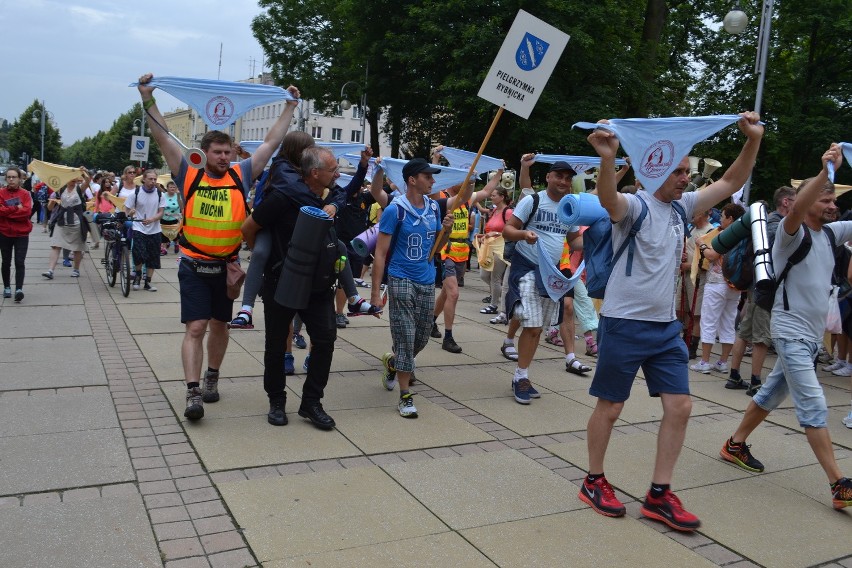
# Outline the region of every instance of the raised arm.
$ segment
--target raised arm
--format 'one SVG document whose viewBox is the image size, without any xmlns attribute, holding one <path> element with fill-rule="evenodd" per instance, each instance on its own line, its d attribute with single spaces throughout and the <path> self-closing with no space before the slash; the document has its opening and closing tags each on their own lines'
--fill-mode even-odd
<svg viewBox="0 0 852 568">
<path fill-rule="evenodd" d="M 296 87 L 291 85 L 286 90 L 296 99 L 286 101 L 284 109 L 282 113 L 267 133 L 262 144 L 260 145 L 252 156 L 252 180 L 256 179 L 263 171 L 268 161 L 281 144 L 290 126 L 295 109 L 298 104 L 300 96 L 300 92 Z"/>
<path fill-rule="evenodd" d="M 530 167 L 534 162 L 535 154 L 531 153 L 526 153 L 521 158 L 521 166 L 519 174 L 519 180 L 520 188 L 532 188 L 532 185 L 530 173 Z"/>
<path fill-rule="evenodd" d="M 140 76 L 138 88 L 141 97 L 143 109 L 150 118 L 148 122 L 150 131 L 158 146 L 170 170 L 176 175 L 180 168 L 183 155 L 180 145 L 170 137 L 165 129 L 165 120 L 158 108 L 153 95 L 154 87 L 148 85 L 153 78 L 153 74 L 149 73 Z"/>
<path fill-rule="evenodd" d="M 828 173 L 827 166 L 828 162 L 832 162 L 837 170 L 842 165 L 842 153 L 839 144 L 833 143 L 821 158 L 822 168 L 818 174 L 809 180 L 804 186 L 799 188 L 796 198 L 790 211 L 783 219 L 784 229 L 789 236 L 795 234 L 804 221 L 808 210 L 820 197 L 828 180 Z"/>
<path fill-rule="evenodd" d="M 388 197 L 383 188 L 384 174 L 380 168 L 376 167 L 370 187 L 370 192 L 375 201 L 379 204 L 380 208 L 384 209 L 388 203 Z M 377 158 L 377 167 L 380 162 L 382 158 Z"/>
<path fill-rule="evenodd" d="M 613 133 L 602 129 L 596 129 L 586 138 L 601 158 L 601 162 L 596 189 L 601 204 L 607 211 L 612 221 L 617 223 L 622 220 L 627 213 L 629 203 L 623 194 L 618 194 L 615 169 L 615 156 L 619 146 L 619 141 Z M 607 123 L 603 119 L 600 123 Z"/>
<path fill-rule="evenodd" d="M 740 130 L 748 137 L 739 155 L 720 179 L 701 190 L 696 201 L 696 211 L 708 209 L 731 196 L 744 185 L 752 171 L 764 132 L 764 128 L 759 122 L 760 118 L 758 114 L 754 112 L 739 113 L 741 117 L 737 124 Z"/>
</svg>

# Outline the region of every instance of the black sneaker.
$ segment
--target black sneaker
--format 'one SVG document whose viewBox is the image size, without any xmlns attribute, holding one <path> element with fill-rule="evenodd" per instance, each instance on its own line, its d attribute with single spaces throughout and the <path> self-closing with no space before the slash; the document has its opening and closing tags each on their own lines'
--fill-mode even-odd
<svg viewBox="0 0 852 568">
<path fill-rule="evenodd" d="M 194 387 L 187 390 L 186 397 L 186 407 L 184 415 L 189 421 L 196 421 L 200 419 L 204 416 L 204 410 L 203 405 L 202 392 L 199 387 Z"/>
<path fill-rule="evenodd" d="M 203 388 L 202 401 L 208 403 L 213 403 L 220 400 L 220 396 L 218 392 L 218 382 L 219 376 L 218 372 L 212 373 L 208 371 L 203 380 Z"/>
<path fill-rule="evenodd" d="M 310 403 L 306 404 L 303 402 L 298 411 L 299 416 L 306 418 L 314 424 L 317 428 L 325 430 L 331 430 L 336 425 L 334 420 L 325 412 L 320 402 Z"/>
<path fill-rule="evenodd" d="M 720 452 L 720 456 L 725 460 L 730 462 L 748 471 L 755 472 L 764 472 L 764 465 L 750 454 L 750 446 L 743 442 L 735 443 L 730 438 L 723 446 Z"/>
<path fill-rule="evenodd" d="M 440 338 L 443 336 L 442 335 L 438 327 L 436 322 L 433 322 L 432 327 L 430 332 L 430 336 L 433 338 Z"/>
<path fill-rule="evenodd" d="M 15 290 L 14 301 L 16 303 L 20 303 L 24 298 L 24 294 L 22 290 L 20 289 Z"/>
<path fill-rule="evenodd" d="M 733 378 L 729 378 L 724 386 L 727 389 L 737 389 L 741 390 L 744 389 L 748 389 L 748 384 L 740 378 L 738 379 Z"/>
<path fill-rule="evenodd" d="M 749 386 L 746 391 L 746 394 L 751 397 L 752 397 L 757 393 L 761 386 L 760 382 L 754 383 L 756 382 L 752 382 Z"/>
<path fill-rule="evenodd" d="M 456 343 L 452 337 L 445 337 L 442 344 L 442 349 L 451 353 L 457 354 L 462 352 L 462 348 Z"/>
<path fill-rule="evenodd" d="M 273 425 L 279 426 L 288 425 L 288 419 L 284 409 L 285 407 L 286 399 L 274 399 L 270 400 L 270 408 L 267 417 L 268 422 Z"/>
</svg>

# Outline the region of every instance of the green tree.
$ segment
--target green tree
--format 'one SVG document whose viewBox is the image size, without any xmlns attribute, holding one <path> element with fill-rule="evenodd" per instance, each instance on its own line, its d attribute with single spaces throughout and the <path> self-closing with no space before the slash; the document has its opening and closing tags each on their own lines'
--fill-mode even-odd
<svg viewBox="0 0 852 568">
<path fill-rule="evenodd" d="M 20 156 L 25 153 L 32 159 L 41 159 L 41 123 L 39 117 L 33 122 L 35 112 L 44 113 L 44 108 L 40 101 L 34 100 L 13 123 L 8 140 L 8 148 L 13 160 L 20 161 Z M 50 118 L 50 114 L 44 115 L 45 123 L 44 152 L 43 160 L 49 162 L 60 162 L 62 149 L 60 133 Z"/>
</svg>

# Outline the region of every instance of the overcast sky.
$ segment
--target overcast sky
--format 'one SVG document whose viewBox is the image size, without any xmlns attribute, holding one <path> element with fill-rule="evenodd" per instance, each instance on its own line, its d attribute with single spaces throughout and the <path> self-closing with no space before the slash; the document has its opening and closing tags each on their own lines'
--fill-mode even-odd
<svg viewBox="0 0 852 568">
<path fill-rule="evenodd" d="M 253 58 L 255 76 L 261 72 L 263 52 L 250 30 L 251 19 L 261 12 L 255 0 L 87 0 L 0 0 L 0 12 L 4 23 L 0 43 L 5 58 L 1 73 L 0 117 L 13 122 L 35 99 L 43 100 L 61 133 L 63 146 L 111 127 L 114 120 L 139 100 L 138 90 L 126 86 L 147 71 L 157 75 L 229 80 L 243 80 L 251 75 Z M 165 112 L 185 105 L 161 91 L 157 91 L 158 106 Z M 220 43 L 223 43 L 221 75 L 219 69 Z"/>
</svg>

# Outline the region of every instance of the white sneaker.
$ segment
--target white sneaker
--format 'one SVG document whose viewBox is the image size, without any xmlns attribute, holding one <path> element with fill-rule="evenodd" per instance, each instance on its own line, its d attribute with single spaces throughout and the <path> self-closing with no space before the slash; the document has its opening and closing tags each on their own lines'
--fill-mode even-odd
<svg viewBox="0 0 852 568">
<path fill-rule="evenodd" d="M 852 412 L 850 412 L 847 416 L 842 419 L 843 424 L 847 427 L 847 428 L 852 429 Z"/>
<path fill-rule="evenodd" d="M 838 376 L 844 377 L 848 377 L 852 376 L 852 366 L 842 361 L 841 360 L 842 366 L 832 372 L 833 375 Z"/>
<path fill-rule="evenodd" d="M 703 360 L 699 360 L 698 362 L 694 364 L 689 367 L 691 370 L 706 374 L 710 373 L 710 372 L 714 367 L 708 362 L 704 362 Z"/>
<path fill-rule="evenodd" d="M 723 373 L 727 373 L 729 370 L 729 366 L 727 362 L 719 361 L 717 361 L 713 366 L 713 370 L 717 372 Z"/>
<path fill-rule="evenodd" d="M 417 418 L 417 410 L 413 403 L 412 393 L 405 393 L 399 400 L 398 405 L 398 409 L 401 416 L 407 418 Z"/>
<path fill-rule="evenodd" d="M 845 366 L 844 362 L 837 359 L 834 363 L 827 365 L 822 366 L 822 370 L 828 372 L 832 372 L 841 368 Z"/>
</svg>

